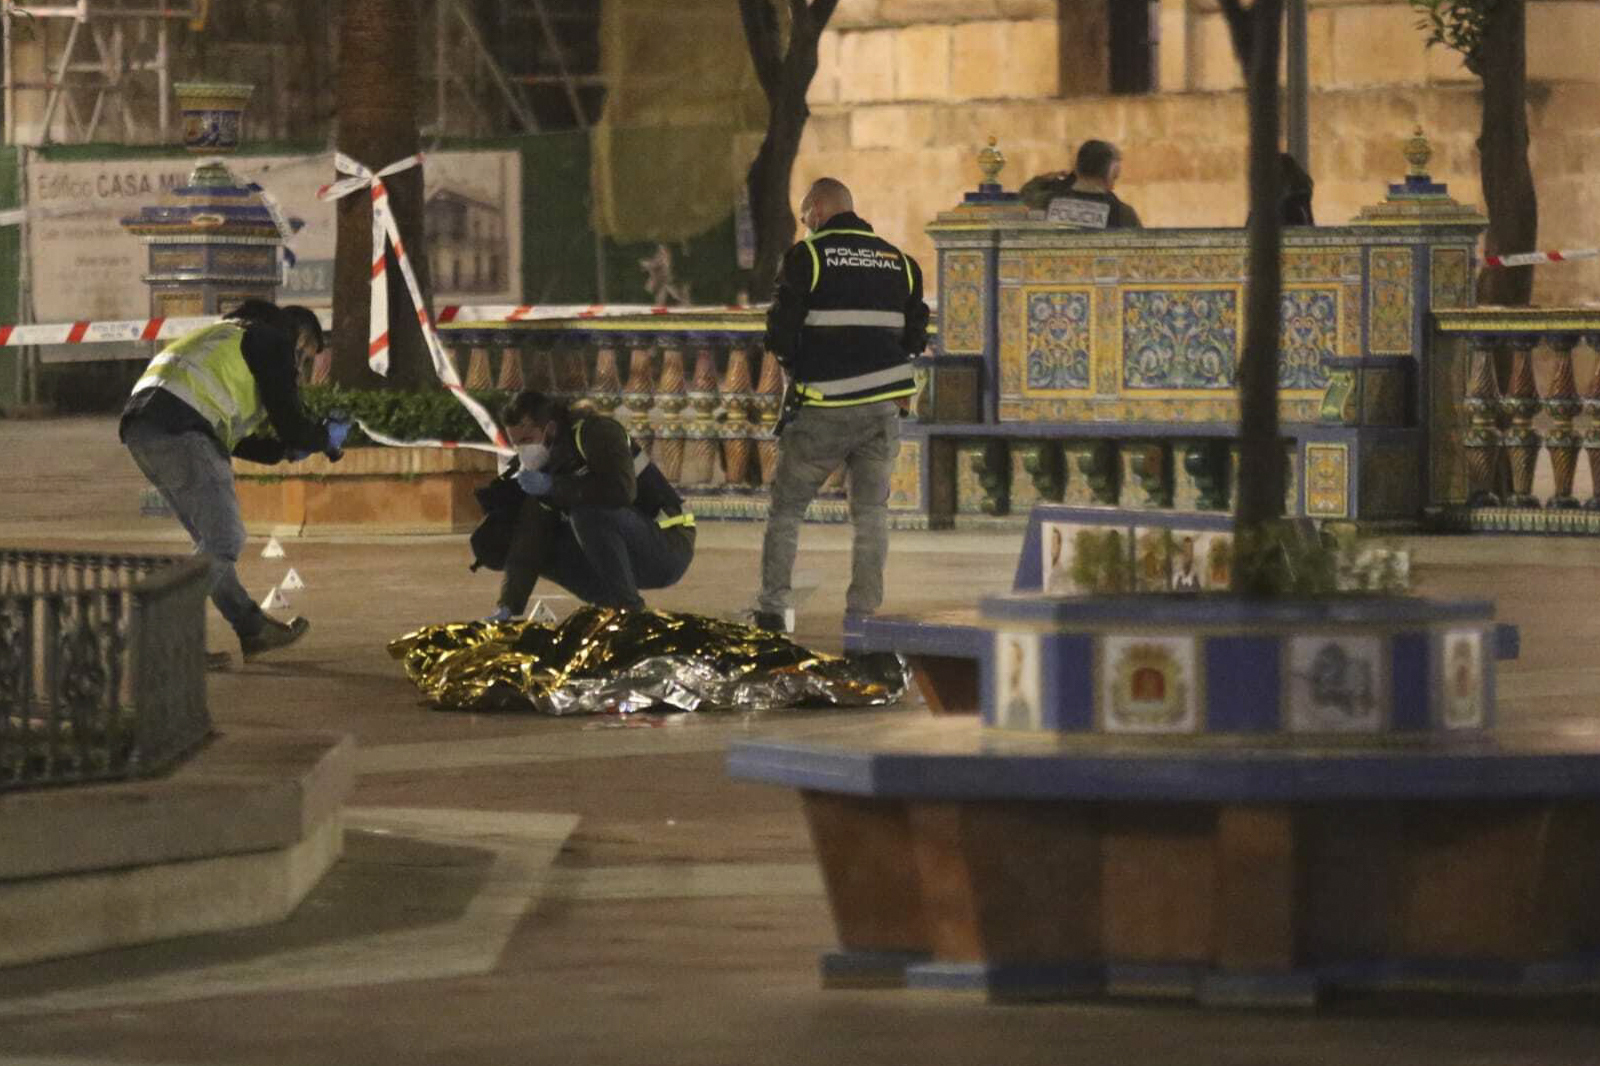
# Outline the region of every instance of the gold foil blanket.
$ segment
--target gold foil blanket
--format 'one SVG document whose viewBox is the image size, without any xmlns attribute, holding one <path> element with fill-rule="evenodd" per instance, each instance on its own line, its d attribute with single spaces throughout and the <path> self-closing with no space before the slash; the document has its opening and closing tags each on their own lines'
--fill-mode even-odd
<svg viewBox="0 0 1600 1066">
<path fill-rule="evenodd" d="M 847 707 L 896 703 L 906 688 L 905 664 L 893 654 L 839 657 L 812 652 L 777 634 L 732 621 L 693 614 L 583 606 L 558 624 L 465 622 L 428 626 L 392 641 L 388 648 L 423 694 L 444 710 L 535 710 L 550 714 L 712 709 L 760 710 L 808 705 Z"/>
</svg>

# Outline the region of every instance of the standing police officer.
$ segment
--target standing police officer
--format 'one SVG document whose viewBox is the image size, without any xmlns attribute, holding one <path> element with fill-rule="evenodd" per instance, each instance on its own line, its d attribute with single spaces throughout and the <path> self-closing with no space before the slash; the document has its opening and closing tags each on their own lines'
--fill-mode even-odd
<svg viewBox="0 0 1600 1066">
<path fill-rule="evenodd" d="M 816 180 L 802 201 L 799 220 L 812 232 L 785 255 L 774 302 L 768 313 L 765 344 L 789 373 L 794 412 L 782 431 L 762 555 L 762 586 L 754 622 L 764 628 L 782 630 L 804 511 L 826 479 L 842 465 L 847 469 L 850 516 L 854 529 L 851 579 L 846 598 L 846 615 L 872 614 L 883 601 L 883 573 L 888 547 L 888 499 L 891 468 L 899 448 L 898 415 L 916 390 L 909 358 L 925 349 L 929 310 L 923 299 L 922 272 L 913 259 L 879 236 L 856 214 L 849 189 L 834 178 Z"/>
<path fill-rule="evenodd" d="M 240 583 L 235 564 L 247 538 L 235 489 L 230 455 L 269 465 L 323 451 L 336 458 L 352 425 L 346 420 L 311 421 L 301 406 L 297 383 L 299 364 L 322 350 L 323 332 L 315 314 L 304 306 L 277 306 L 263 299 L 247 300 L 218 323 L 195 330 L 168 345 L 150 362 L 125 407 L 118 433 L 137 464 L 172 509 L 210 565 L 212 601 L 234 629 L 246 657 L 291 644 L 309 629 L 304 617 L 283 623 L 266 615 Z M 258 436 L 255 432 L 269 422 L 275 437 Z"/>
</svg>

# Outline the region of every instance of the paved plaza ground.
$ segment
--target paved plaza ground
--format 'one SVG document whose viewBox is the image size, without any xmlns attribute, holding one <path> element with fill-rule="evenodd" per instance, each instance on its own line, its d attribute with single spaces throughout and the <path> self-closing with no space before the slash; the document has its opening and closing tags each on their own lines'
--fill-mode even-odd
<svg viewBox="0 0 1600 1066">
<path fill-rule="evenodd" d="M 496 575 L 468 573 L 465 536 L 289 541 L 287 560 L 263 560 L 253 540 L 242 574 L 261 593 L 292 564 L 309 584 L 294 602 L 314 623 L 305 642 L 276 656 L 209 676 L 210 706 L 219 728 L 287 727 L 352 733 L 361 747 L 344 857 L 286 923 L 0 971 L 0 1063 L 391 1066 L 409 1063 L 998 1063 L 1415 1063 L 1489 1066 L 1600 1063 L 1600 995 L 1539 1002 L 1495 999 L 1458 1003 L 1418 994 L 1338 998 L 1313 1013 L 1243 1013 L 1134 1002 L 992 1007 L 967 994 L 821 990 L 816 958 L 833 945 L 831 923 L 797 799 L 787 791 L 728 780 L 722 763 L 729 740 L 754 735 L 847 732 L 888 715 L 926 715 L 913 701 L 891 711 L 685 715 L 648 729 L 605 719 L 438 713 L 424 707 L 385 650 L 386 641 L 419 625 L 480 615 L 493 606 Z M 1421 593 L 1492 597 L 1522 632 L 1522 658 L 1501 668 L 1504 726 L 1592 731 L 1600 724 L 1600 541 L 1481 537 L 1411 539 Z M 184 551 L 175 522 L 138 516 L 141 477 L 117 444 L 111 418 L 0 422 L 0 545 Z M 895 533 L 886 611 L 959 607 L 1010 584 L 1020 533 Z M 681 586 L 650 597 L 657 607 L 732 614 L 753 599 L 761 526 L 705 523 L 699 556 Z M 850 537 L 843 528 L 807 528 L 799 570 L 820 580 L 800 614 L 800 640 L 837 650 Z M 212 611 L 211 646 L 228 647 L 227 631 Z"/>
</svg>

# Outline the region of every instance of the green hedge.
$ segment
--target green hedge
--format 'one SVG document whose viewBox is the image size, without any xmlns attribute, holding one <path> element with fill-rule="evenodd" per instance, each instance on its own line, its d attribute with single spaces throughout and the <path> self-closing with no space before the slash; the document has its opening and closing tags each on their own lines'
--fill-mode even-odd
<svg viewBox="0 0 1600 1066">
<path fill-rule="evenodd" d="M 404 440 L 429 439 L 482 442 L 486 437 L 462 404 L 447 391 L 440 389 L 420 391 L 354 390 L 328 385 L 303 387 L 301 394 L 305 408 L 319 419 L 335 409 L 339 409 L 384 433 Z M 469 393 L 497 416 L 500 407 L 508 397 L 501 391 L 481 390 Z M 347 440 L 347 447 L 373 444 L 357 427 Z"/>
</svg>

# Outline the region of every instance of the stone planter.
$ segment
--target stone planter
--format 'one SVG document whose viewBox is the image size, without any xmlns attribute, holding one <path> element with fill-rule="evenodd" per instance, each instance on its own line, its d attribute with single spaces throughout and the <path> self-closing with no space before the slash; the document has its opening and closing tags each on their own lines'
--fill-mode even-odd
<svg viewBox="0 0 1600 1066">
<path fill-rule="evenodd" d="M 479 451 L 372 447 L 350 449 L 337 464 L 318 454 L 303 461 L 272 466 L 234 460 L 238 494 L 247 528 L 251 533 L 279 535 L 361 533 L 454 533 L 472 530 L 483 515 L 472 492 L 496 474 L 496 457 Z"/>
</svg>

